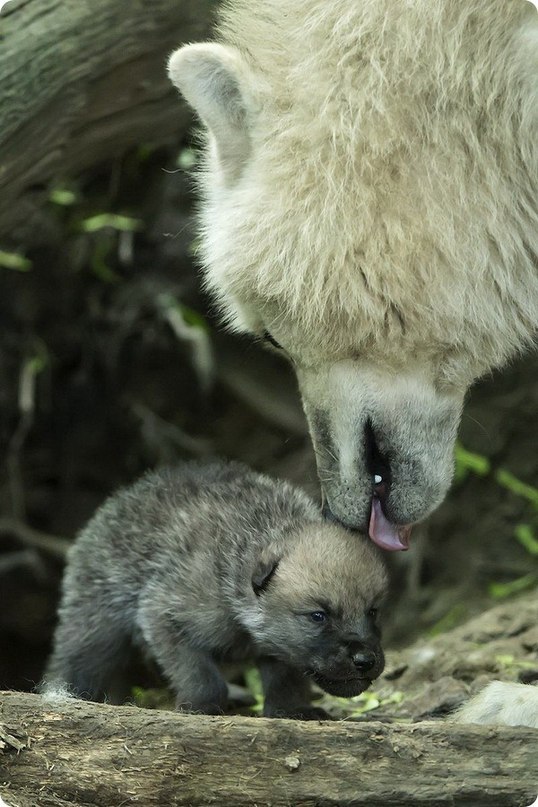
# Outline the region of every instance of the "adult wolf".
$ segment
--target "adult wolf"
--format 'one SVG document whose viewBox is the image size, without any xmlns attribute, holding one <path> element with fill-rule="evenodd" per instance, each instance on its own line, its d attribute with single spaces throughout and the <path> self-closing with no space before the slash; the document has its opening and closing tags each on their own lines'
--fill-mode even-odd
<svg viewBox="0 0 538 807">
<path fill-rule="evenodd" d="M 216 42 L 182 47 L 170 57 L 169 76 L 196 110 L 207 128 L 206 160 L 200 179 L 202 194 L 202 256 L 207 280 L 232 328 L 258 334 L 281 346 L 295 366 L 314 444 L 327 509 L 347 527 L 369 529 L 373 541 L 389 549 L 406 549 L 409 525 L 421 520 L 441 502 L 451 481 L 453 447 L 466 390 L 475 378 L 498 366 L 531 341 L 538 321 L 538 13 L 524 0 L 274 0 L 230 0 L 222 11 Z"/>
</svg>

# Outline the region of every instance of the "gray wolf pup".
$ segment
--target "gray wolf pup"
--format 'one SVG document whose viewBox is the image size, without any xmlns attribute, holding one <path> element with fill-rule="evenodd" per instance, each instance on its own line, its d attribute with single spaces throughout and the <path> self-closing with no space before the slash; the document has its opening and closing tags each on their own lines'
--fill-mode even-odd
<svg viewBox="0 0 538 807">
<path fill-rule="evenodd" d="M 265 698 L 264 715 L 308 719 L 328 716 L 310 704 L 310 681 L 315 681 L 325 692 L 346 697 L 360 694 L 382 671 L 385 663 L 375 614 L 386 589 L 386 573 L 376 547 L 336 525 L 324 521 L 317 507 L 303 492 L 286 483 L 269 479 L 239 464 L 218 462 L 209 464 L 188 463 L 180 467 L 154 471 L 109 498 L 80 533 L 69 553 L 53 650 L 42 688 L 66 684 L 75 695 L 93 700 L 105 697 L 132 644 L 142 646 L 157 663 L 175 691 L 179 710 L 218 714 L 227 707 L 227 686 L 218 666 L 219 661 L 254 659 L 260 668 Z"/>
</svg>

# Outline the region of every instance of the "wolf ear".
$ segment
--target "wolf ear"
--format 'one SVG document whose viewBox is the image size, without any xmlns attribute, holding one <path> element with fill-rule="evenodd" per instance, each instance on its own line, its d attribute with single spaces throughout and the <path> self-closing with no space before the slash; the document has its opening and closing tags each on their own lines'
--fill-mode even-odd
<svg viewBox="0 0 538 807">
<path fill-rule="evenodd" d="M 252 576 L 252 586 L 256 596 L 260 596 L 267 588 L 269 583 L 277 570 L 280 560 L 279 558 L 274 558 L 274 557 L 267 560 L 260 560 Z"/>
<path fill-rule="evenodd" d="M 202 43 L 183 46 L 171 54 L 168 65 L 168 76 L 196 112 L 213 137 L 220 166 L 226 178 L 230 180 L 237 178 L 250 152 L 249 120 L 254 106 L 250 93 L 250 71 L 239 52 L 234 48 L 214 43 Z"/>
</svg>

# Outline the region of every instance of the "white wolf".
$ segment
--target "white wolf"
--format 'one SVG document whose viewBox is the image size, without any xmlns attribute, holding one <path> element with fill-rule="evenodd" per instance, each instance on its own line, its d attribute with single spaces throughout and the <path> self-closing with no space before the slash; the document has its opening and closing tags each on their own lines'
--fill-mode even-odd
<svg viewBox="0 0 538 807">
<path fill-rule="evenodd" d="M 409 526 L 425 517 L 441 502 L 451 481 L 454 443 L 465 392 L 474 379 L 502 363 L 532 341 L 538 321 L 538 15 L 532 3 L 514 0 L 228 0 L 221 14 L 216 42 L 183 46 L 170 57 L 169 76 L 205 123 L 207 148 L 201 183 L 202 256 L 206 280 L 232 327 L 276 341 L 294 363 L 315 448 L 326 509 L 345 526 L 369 530 L 372 540 L 388 549 L 406 549 Z"/>
<path fill-rule="evenodd" d="M 396 549 L 406 545 L 406 526 L 422 519 L 442 501 L 451 480 L 453 447 L 465 392 L 474 379 L 502 363 L 532 339 L 538 320 L 538 15 L 532 4 L 521 0 L 233 0 L 223 7 L 217 42 L 185 46 L 171 55 L 169 76 L 198 113 L 208 131 L 205 168 L 201 174 L 203 257 L 207 280 L 232 327 L 274 339 L 294 362 L 318 459 L 319 474 L 327 506 L 343 525 L 366 529 L 379 544 Z"/>
</svg>

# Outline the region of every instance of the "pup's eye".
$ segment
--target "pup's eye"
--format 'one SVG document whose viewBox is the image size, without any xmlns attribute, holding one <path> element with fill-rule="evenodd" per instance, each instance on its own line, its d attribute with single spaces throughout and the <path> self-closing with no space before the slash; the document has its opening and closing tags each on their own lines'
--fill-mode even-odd
<svg viewBox="0 0 538 807">
<path fill-rule="evenodd" d="M 372 607 L 367 611 L 367 615 L 372 618 L 374 619 L 377 617 L 378 613 L 378 608 Z"/>
<path fill-rule="evenodd" d="M 277 349 L 281 350 L 283 349 L 282 347 L 266 329 L 263 333 L 263 339 L 268 342 L 272 345 Z"/>
<path fill-rule="evenodd" d="M 310 614 L 310 618 L 313 622 L 320 623 L 324 622 L 327 620 L 327 616 L 326 612 L 322 611 L 315 611 L 317 612 L 313 612 Z"/>
</svg>

